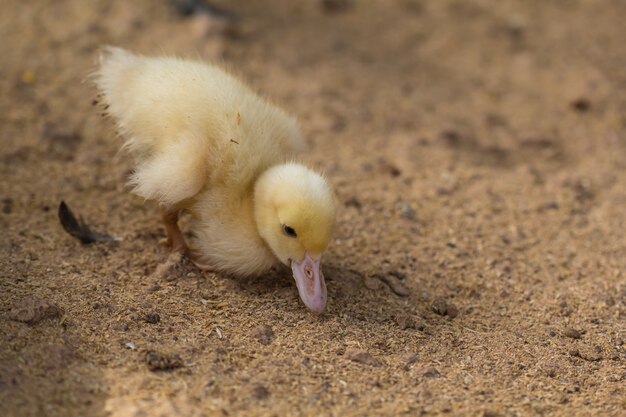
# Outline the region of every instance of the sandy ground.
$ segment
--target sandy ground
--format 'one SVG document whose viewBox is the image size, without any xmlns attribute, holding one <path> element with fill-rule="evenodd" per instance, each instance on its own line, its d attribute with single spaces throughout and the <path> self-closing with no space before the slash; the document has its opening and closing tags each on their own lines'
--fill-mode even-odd
<svg viewBox="0 0 626 417">
<path fill-rule="evenodd" d="M 626 2 L 616 0 L 492 1 L 485 0 L 215 1 L 238 17 L 235 21 L 198 14 L 184 17 L 164 1 L 111 1 L 3 0 L 0 7 L 0 399 L 3 416 L 292 416 L 435 415 L 468 416 L 577 415 L 619 416 L 626 409 L 626 133 Z M 330 305 L 322 318 L 309 314 L 299 299 L 288 269 L 278 269 L 255 281 L 204 273 L 187 264 L 158 280 L 151 274 L 168 253 L 158 242 L 164 235 L 155 207 L 130 194 L 125 186 L 132 163 L 119 149 L 113 125 L 91 105 L 95 92 L 88 78 L 102 44 L 114 44 L 148 54 L 164 52 L 222 62 L 264 94 L 299 117 L 309 143 L 308 162 L 326 172 L 342 204 L 335 238 L 325 258 Z M 119 243 L 82 245 L 62 230 L 55 211 L 63 199 L 95 229 L 123 237 Z M 164 365 L 180 366 L 172 370 L 151 370 Z"/>
</svg>

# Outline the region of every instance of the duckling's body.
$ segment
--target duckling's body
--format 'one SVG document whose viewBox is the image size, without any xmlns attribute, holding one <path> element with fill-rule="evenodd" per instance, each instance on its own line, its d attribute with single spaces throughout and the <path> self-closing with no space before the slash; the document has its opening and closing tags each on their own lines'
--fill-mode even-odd
<svg viewBox="0 0 626 417">
<path fill-rule="evenodd" d="M 324 179 L 304 166 L 290 162 L 304 146 L 297 122 L 283 111 L 263 100 L 234 78 L 217 68 L 203 63 L 172 58 L 151 58 L 139 56 L 117 48 L 107 48 L 97 75 L 97 85 L 105 96 L 109 113 L 115 118 L 126 141 L 125 146 L 135 158 L 137 165 L 131 180 L 135 194 L 161 203 L 169 237 L 176 250 L 186 247 L 176 224 L 177 214 L 181 209 L 191 213 L 190 229 L 195 237 L 193 247 L 201 262 L 217 270 L 243 275 L 258 275 L 280 261 L 288 264 L 309 257 L 319 265 L 319 259 L 330 239 L 334 222 L 334 198 Z M 308 236 L 291 230 L 286 221 L 299 225 L 301 231 L 308 230 Z M 319 310 L 321 300 L 325 305 L 325 286 L 323 297 L 312 309 Z"/>
</svg>

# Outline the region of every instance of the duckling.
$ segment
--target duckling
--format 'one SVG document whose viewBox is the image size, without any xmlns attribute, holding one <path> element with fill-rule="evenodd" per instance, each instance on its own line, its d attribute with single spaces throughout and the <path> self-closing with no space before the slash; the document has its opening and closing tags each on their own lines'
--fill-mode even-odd
<svg viewBox="0 0 626 417">
<path fill-rule="evenodd" d="M 197 61 L 166 57 L 145 57 L 119 48 L 107 47 L 103 51 L 95 77 L 96 84 L 124 139 L 123 148 L 133 156 L 136 165 L 130 181 L 134 194 L 159 203 L 171 250 L 189 254 L 197 264 L 207 269 L 243 276 L 257 276 L 279 263 L 290 265 L 301 300 L 313 312 L 322 313 L 327 303 L 327 290 L 321 267 L 322 255 L 331 241 L 335 220 L 335 197 L 324 176 L 293 160 L 305 145 L 298 123 L 285 112 L 260 97 L 234 77 L 215 66 Z M 191 251 L 178 225 L 178 215 L 183 211 L 190 213 Z"/>
</svg>

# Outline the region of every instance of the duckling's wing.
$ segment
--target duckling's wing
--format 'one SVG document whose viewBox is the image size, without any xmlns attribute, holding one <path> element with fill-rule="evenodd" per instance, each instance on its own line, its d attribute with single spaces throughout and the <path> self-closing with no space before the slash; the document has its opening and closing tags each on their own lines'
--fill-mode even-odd
<svg viewBox="0 0 626 417">
<path fill-rule="evenodd" d="M 194 79 L 198 70 L 196 65 L 184 65 L 181 60 L 172 59 L 148 58 L 136 55 L 119 48 L 106 47 L 101 56 L 101 65 L 96 74 L 96 83 L 103 95 L 108 112 L 114 117 L 125 140 L 124 147 L 134 155 L 137 161 L 137 166 L 131 181 L 137 194 L 147 199 L 153 199 L 169 206 L 192 197 L 200 191 L 207 178 L 207 154 L 209 146 L 205 135 L 197 134 L 198 129 L 190 129 L 191 119 L 198 120 L 192 106 L 197 104 L 198 98 L 194 88 L 178 80 Z M 179 73 L 178 78 L 170 76 Z"/>
<path fill-rule="evenodd" d="M 96 82 L 105 97 L 109 113 L 115 118 L 126 141 L 125 146 L 138 160 L 138 168 L 131 180 L 135 187 L 135 192 L 141 196 L 171 205 L 194 196 L 205 186 L 218 183 L 245 189 L 265 168 L 289 159 L 303 147 L 302 135 L 296 121 L 279 109 L 263 100 L 233 77 L 216 67 L 198 62 L 173 58 L 153 58 L 136 55 L 121 49 L 108 47 L 103 53 L 100 68 L 96 75 Z"/>
<path fill-rule="evenodd" d="M 140 162 L 129 182 L 134 186 L 134 193 L 147 199 L 156 200 L 167 206 L 171 206 L 196 195 L 202 189 L 207 177 L 206 161 L 203 157 L 206 151 L 206 144 L 203 139 L 190 134 L 186 134 L 171 141 L 157 151 L 150 157 Z"/>
</svg>

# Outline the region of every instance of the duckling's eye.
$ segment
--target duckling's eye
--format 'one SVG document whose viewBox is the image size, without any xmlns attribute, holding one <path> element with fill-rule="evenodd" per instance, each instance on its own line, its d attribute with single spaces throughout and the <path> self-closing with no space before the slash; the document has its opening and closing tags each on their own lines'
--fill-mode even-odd
<svg viewBox="0 0 626 417">
<path fill-rule="evenodd" d="M 297 234 L 295 230 L 289 226 L 287 225 L 283 225 L 282 227 L 285 234 L 290 237 L 295 238 L 297 237 Z"/>
</svg>

